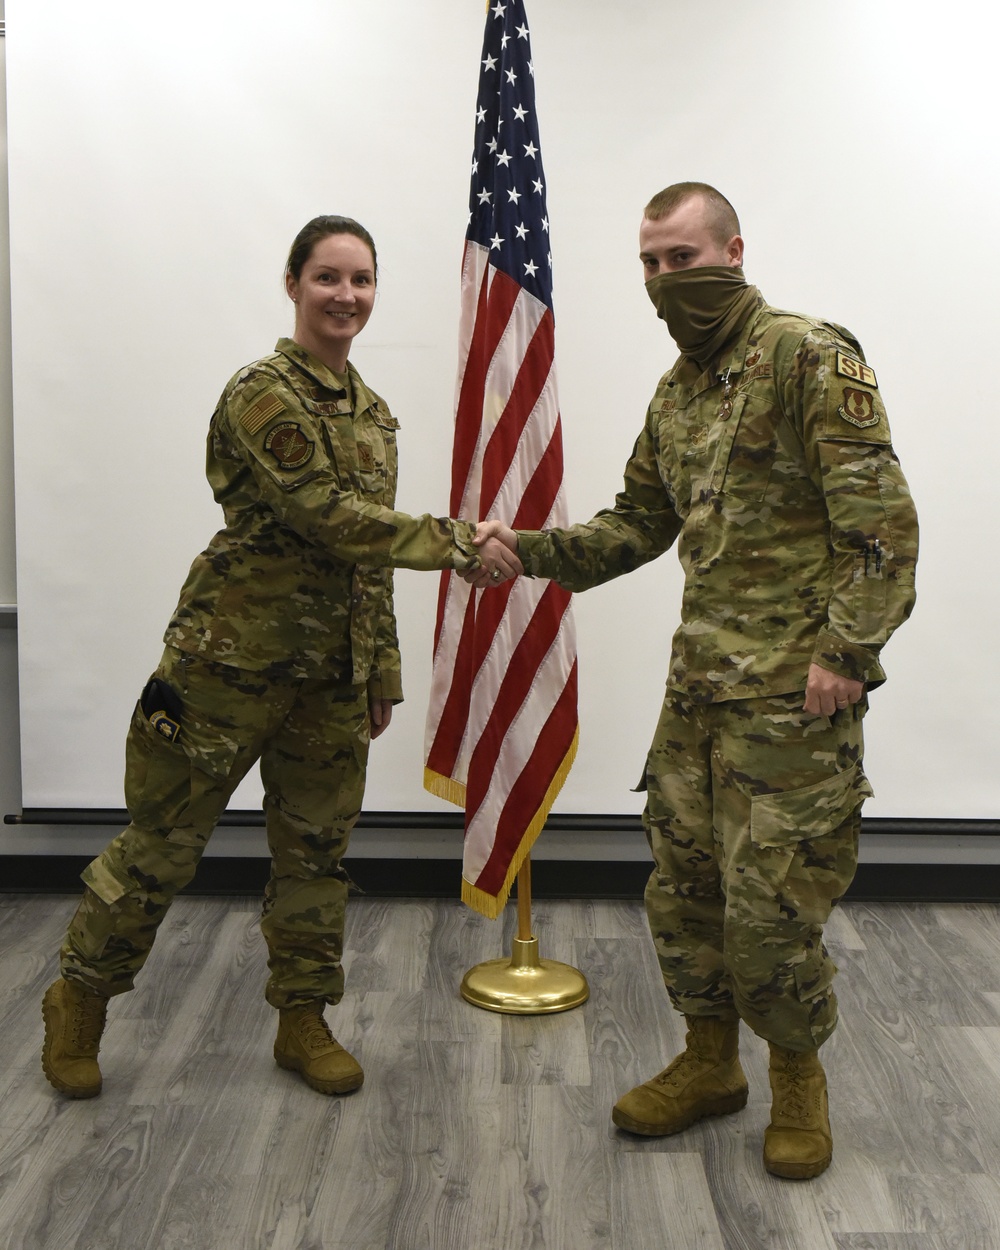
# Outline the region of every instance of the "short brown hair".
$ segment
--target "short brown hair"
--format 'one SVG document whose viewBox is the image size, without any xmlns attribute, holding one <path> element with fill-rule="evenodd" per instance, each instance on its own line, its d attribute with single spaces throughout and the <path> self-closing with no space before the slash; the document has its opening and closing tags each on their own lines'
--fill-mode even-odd
<svg viewBox="0 0 1000 1250">
<path fill-rule="evenodd" d="M 740 224 L 733 206 L 720 192 L 710 185 L 699 182 L 681 182 L 670 186 L 654 195 L 644 209 L 644 216 L 651 221 L 658 220 L 670 214 L 688 200 L 697 197 L 704 201 L 706 213 L 706 222 L 715 240 L 722 247 L 734 236 L 741 234 Z"/>
<path fill-rule="evenodd" d="M 373 268 L 377 277 L 377 260 L 375 246 L 372 236 L 362 225 L 352 218 L 333 215 L 324 215 L 313 218 L 301 229 L 292 244 L 286 264 L 286 272 L 297 282 L 301 276 L 302 270 L 316 244 L 324 238 L 340 234 L 350 234 L 358 238 L 368 246 L 372 256 Z"/>
</svg>

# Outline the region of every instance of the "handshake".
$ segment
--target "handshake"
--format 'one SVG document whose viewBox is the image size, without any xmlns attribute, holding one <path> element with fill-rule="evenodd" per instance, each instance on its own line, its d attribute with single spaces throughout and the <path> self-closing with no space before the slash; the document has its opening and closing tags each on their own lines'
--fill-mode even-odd
<svg viewBox="0 0 1000 1250">
<path fill-rule="evenodd" d="M 517 555 L 518 539 L 516 532 L 498 520 L 480 521 L 474 540 L 475 545 L 479 548 L 480 566 L 462 573 L 463 580 L 476 589 L 499 585 L 523 573 L 523 568 Z"/>
</svg>

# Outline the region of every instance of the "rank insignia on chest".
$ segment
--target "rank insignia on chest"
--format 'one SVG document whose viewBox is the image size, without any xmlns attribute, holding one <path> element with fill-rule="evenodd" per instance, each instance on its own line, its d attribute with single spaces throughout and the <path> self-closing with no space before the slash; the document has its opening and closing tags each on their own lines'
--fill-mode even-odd
<svg viewBox="0 0 1000 1250">
<path fill-rule="evenodd" d="M 156 711 L 149 718 L 149 722 L 156 731 L 168 741 L 175 742 L 181 731 L 180 724 L 169 716 L 163 711 Z"/>
<path fill-rule="evenodd" d="M 372 448 L 365 443 L 359 442 L 357 445 L 358 456 L 360 467 L 364 470 L 370 470 L 374 468 L 374 458 Z"/>
<path fill-rule="evenodd" d="M 843 403 L 838 408 L 838 413 L 844 420 L 858 428 L 866 428 L 877 424 L 880 418 L 878 413 L 874 409 L 873 393 L 845 386 L 843 393 Z"/>
<path fill-rule="evenodd" d="M 283 469 L 294 469 L 303 466 L 312 458 L 314 451 L 314 443 L 308 440 L 297 423 L 291 422 L 283 422 L 269 430 L 264 441 L 264 449 L 274 456 L 279 467 Z"/>
<path fill-rule="evenodd" d="M 749 369 L 756 365 L 761 358 L 761 351 L 756 349 L 746 357 L 744 364 L 744 368 Z"/>
<path fill-rule="evenodd" d="M 872 369 L 861 361 L 838 350 L 836 361 L 836 371 L 839 375 L 850 378 L 867 386 L 877 387 L 876 375 Z"/>
</svg>

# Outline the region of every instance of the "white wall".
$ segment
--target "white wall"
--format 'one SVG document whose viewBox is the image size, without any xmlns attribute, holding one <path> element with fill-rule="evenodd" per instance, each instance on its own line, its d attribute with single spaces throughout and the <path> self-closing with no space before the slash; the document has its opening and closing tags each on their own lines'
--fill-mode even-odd
<svg viewBox="0 0 1000 1250">
<path fill-rule="evenodd" d="M 226 376 L 289 328 L 278 277 L 288 238 L 313 211 L 352 211 L 374 229 L 384 267 L 379 309 L 355 356 L 403 421 L 401 507 L 442 510 L 447 492 L 458 275 L 482 4 L 289 3 L 278 23 L 261 3 L 178 5 L 169 13 L 106 0 L 84 10 L 66 0 L 16 0 L 12 7 L 12 115 L 22 673 L 30 805 L 119 805 L 123 722 L 150 665 L 187 564 L 218 523 L 200 472 L 207 416 Z M 997 20 L 971 4 L 952 5 L 947 31 L 883 0 L 821 9 L 788 1 L 743 5 L 624 0 L 608 22 L 606 5 L 533 0 L 529 8 L 555 259 L 557 338 L 571 513 L 581 519 L 611 499 L 655 379 L 674 354 L 641 289 L 634 236 L 641 204 L 656 187 L 685 176 L 716 182 L 740 208 L 748 243 L 747 271 L 773 302 L 833 317 L 858 332 L 878 372 L 901 455 L 921 510 L 925 540 L 917 614 L 886 652 L 891 683 L 877 695 L 869 732 L 874 816 L 997 816 L 992 756 L 1000 721 L 981 690 L 995 686 L 996 559 L 992 544 L 989 369 L 995 315 L 987 297 L 997 266 L 969 229 L 968 195 L 951 189 L 974 168 L 977 214 L 986 221 L 997 213 L 997 170 L 981 156 L 991 149 L 996 88 L 987 58 Z M 654 723 L 680 582 L 671 554 L 651 568 L 577 599 L 581 660 L 582 754 L 557 811 L 638 811 L 633 785 Z M 403 572 L 399 582 L 408 698 L 372 767 L 369 807 L 439 808 L 418 786 L 434 580 Z M 54 736 L 52 666 L 75 675 L 72 732 Z"/>
</svg>

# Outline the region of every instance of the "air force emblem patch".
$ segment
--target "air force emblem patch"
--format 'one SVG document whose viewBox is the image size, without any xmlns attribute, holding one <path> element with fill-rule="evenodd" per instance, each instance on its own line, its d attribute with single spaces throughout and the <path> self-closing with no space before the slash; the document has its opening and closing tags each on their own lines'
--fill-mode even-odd
<svg viewBox="0 0 1000 1250">
<path fill-rule="evenodd" d="M 877 424 L 880 418 L 878 413 L 874 409 L 873 394 L 869 391 L 863 391 L 856 388 L 845 387 L 843 391 L 843 402 L 838 409 L 838 414 L 846 421 L 857 428 L 866 428 Z"/>
<path fill-rule="evenodd" d="M 280 469 L 297 469 L 308 463 L 314 452 L 314 443 L 308 440 L 302 431 L 300 425 L 294 422 L 281 422 L 268 431 L 264 441 L 264 448 L 274 456 Z"/>
</svg>

